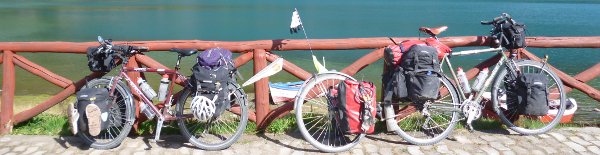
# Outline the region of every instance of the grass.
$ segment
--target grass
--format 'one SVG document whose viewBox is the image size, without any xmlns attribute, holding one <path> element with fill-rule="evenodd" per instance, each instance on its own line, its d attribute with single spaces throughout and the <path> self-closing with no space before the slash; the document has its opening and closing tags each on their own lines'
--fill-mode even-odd
<svg viewBox="0 0 600 155">
<path fill-rule="evenodd" d="M 53 114 L 41 114 L 25 122 L 18 124 L 14 126 L 12 134 L 25 135 L 72 135 L 69 130 L 68 120 L 66 116 L 59 115 Z"/>
</svg>

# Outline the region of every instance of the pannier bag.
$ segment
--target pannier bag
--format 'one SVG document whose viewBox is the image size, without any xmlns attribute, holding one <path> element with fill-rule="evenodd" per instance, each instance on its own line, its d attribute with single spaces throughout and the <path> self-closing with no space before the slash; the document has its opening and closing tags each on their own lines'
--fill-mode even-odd
<svg viewBox="0 0 600 155">
<path fill-rule="evenodd" d="M 228 95 L 231 90 L 228 90 L 228 84 L 236 82 L 233 76 L 235 69 L 232 58 L 232 53 L 228 50 L 221 48 L 212 48 L 206 50 L 203 52 L 198 54 L 197 59 L 197 64 L 192 67 L 193 76 L 191 77 L 192 84 L 196 85 L 197 95 L 201 95 L 209 99 L 213 99 L 217 94 L 217 98 L 215 102 L 216 108 L 213 117 L 214 118 L 218 117 L 224 110 L 230 108 L 230 99 Z"/>
<path fill-rule="evenodd" d="M 518 110 L 518 114 L 527 115 L 538 116 L 542 116 L 547 114 L 549 109 L 548 100 L 548 93 L 546 88 L 548 81 L 546 77 L 542 74 L 534 73 L 524 73 L 518 77 L 514 84 L 511 85 L 510 83 L 506 86 L 507 90 L 507 105 L 510 107 L 514 107 Z"/>
<path fill-rule="evenodd" d="M 508 42 L 504 41 L 502 41 L 504 47 L 508 49 L 514 49 L 526 47 L 525 37 L 526 37 L 525 31 L 526 27 L 523 23 L 519 23 L 515 22 L 513 23 L 509 21 L 502 23 L 502 25 L 503 33 L 508 40 Z"/>
<path fill-rule="evenodd" d="M 411 93 L 411 99 L 433 99 L 437 98 L 437 92 L 439 85 L 439 62 L 432 58 L 436 58 L 440 60 L 447 54 L 452 52 L 451 48 L 442 43 L 438 40 L 434 38 L 428 38 L 424 41 L 418 40 L 406 40 L 397 45 L 390 45 L 384 49 L 384 59 L 386 67 L 388 71 L 384 73 L 382 81 L 386 87 L 390 86 L 390 91 L 393 91 L 393 98 L 402 99 L 407 97 Z M 415 59 L 415 53 L 410 51 L 420 50 L 425 47 L 432 47 L 426 49 L 426 54 L 418 59 Z M 410 62 L 404 62 L 403 55 L 407 56 Z M 434 88 L 436 89 L 433 91 L 428 91 Z M 410 57 L 406 54 L 410 52 Z M 415 47 L 416 44 L 420 47 Z M 411 91 L 407 90 L 408 87 Z"/>
<path fill-rule="evenodd" d="M 91 72 L 109 72 L 114 68 L 115 64 L 114 60 L 111 54 L 109 54 L 102 52 L 95 52 L 99 49 L 96 47 L 89 47 L 87 50 L 88 66 Z"/>
<path fill-rule="evenodd" d="M 421 45 L 412 46 L 403 56 L 400 65 L 404 70 L 404 74 L 406 81 L 406 85 L 408 97 L 413 101 L 424 100 L 430 100 L 437 99 L 439 91 L 440 82 L 439 77 L 440 65 L 438 59 L 438 55 L 437 51 L 434 47 Z"/>
<path fill-rule="evenodd" d="M 104 88 L 85 88 L 76 93 L 77 97 L 77 109 L 80 114 L 79 123 L 79 127 L 80 131 L 87 131 L 87 123 L 92 120 L 87 120 L 86 111 L 85 113 L 86 107 L 90 104 L 94 104 L 99 107 L 100 111 L 100 130 L 104 130 L 110 127 L 110 125 L 120 125 L 123 123 L 115 121 L 122 121 L 119 119 L 114 119 L 108 115 L 117 115 L 119 114 L 109 113 L 110 105 L 109 94 L 108 89 Z M 116 112 L 120 112 L 118 109 Z"/>
<path fill-rule="evenodd" d="M 348 80 L 345 80 L 338 85 L 337 90 L 330 90 L 330 92 L 333 96 L 337 95 L 336 101 L 332 102 L 337 109 L 337 113 L 333 119 L 337 126 L 343 131 L 348 134 L 354 134 L 365 133 L 369 134 L 374 132 L 374 127 L 376 111 L 376 88 L 372 82 Z"/>
</svg>

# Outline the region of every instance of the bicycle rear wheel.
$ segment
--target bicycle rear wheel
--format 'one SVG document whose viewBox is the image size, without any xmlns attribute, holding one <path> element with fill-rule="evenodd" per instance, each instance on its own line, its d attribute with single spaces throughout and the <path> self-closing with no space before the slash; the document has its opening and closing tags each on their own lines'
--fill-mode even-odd
<svg viewBox="0 0 600 155">
<path fill-rule="evenodd" d="M 447 137 L 451 133 L 459 119 L 460 106 L 461 104 L 458 94 L 454 86 L 446 76 L 439 77 L 441 84 L 438 99 L 430 101 L 429 103 L 414 103 L 410 101 L 406 102 L 398 102 L 399 105 L 404 107 L 396 112 L 396 116 L 384 116 L 387 118 L 393 118 L 386 121 L 397 121 L 398 126 L 395 131 L 398 135 L 408 142 L 415 145 L 430 145 L 438 142 Z"/>
<path fill-rule="evenodd" d="M 521 73 L 538 73 L 547 77 L 548 83 L 545 88 L 550 92 L 548 96 L 549 106 L 548 104 L 550 110 L 548 115 L 542 116 L 528 116 L 519 114 L 516 106 L 507 106 L 516 104 L 516 100 L 507 100 L 507 93 L 505 83 L 512 83 L 515 78 L 511 78 L 507 68 L 500 70 L 493 84 L 491 95 L 494 109 L 503 123 L 509 128 L 523 135 L 531 135 L 544 133 L 550 130 L 561 121 L 562 116 L 565 111 L 566 107 L 565 101 L 566 97 L 562 83 L 558 76 L 545 65 L 542 69 L 543 64 L 542 63 L 530 60 L 519 60 L 515 62 Z"/>
<path fill-rule="evenodd" d="M 88 132 L 78 132 L 78 136 L 82 138 L 85 143 L 90 145 L 91 148 L 100 149 L 109 149 L 114 148 L 120 145 L 125 138 L 129 133 L 132 127 L 132 124 L 135 119 L 135 107 L 133 103 L 129 89 L 120 81 L 118 81 L 115 86 L 115 90 L 113 94 L 115 100 L 111 104 L 109 111 L 109 119 L 110 124 L 108 128 L 104 130 L 101 130 L 99 135 L 95 136 L 90 135 Z M 88 82 L 82 89 L 89 88 L 103 88 L 110 89 L 111 78 L 102 78 L 98 79 L 94 79 Z M 88 126 L 82 122 L 84 121 L 80 119 L 78 126 Z"/>
<path fill-rule="evenodd" d="M 337 88 L 337 85 L 347 79 L 355 80 L 347 75 L 340 73 L 323 73 L 315 76 L 309 79 L 300 90 L 295 101 L 296 119 L 300 132 L 306 141 L 307 141 L 318 149 L 324 152 L 338 152 L 347 150 L 358 144 L 358 141 L 366 134 L 345 134 L 344 131 L 337 130 L 341 128 L 335 121 L 334 116 L 336 107 L 335 107 L 330 103 L 331 99 L 325 95 L 332 88 Z"/>
<path fill-rule="evenodd" d="M 230 83 L 228 86 L 231 108 L 227 109 L 216 119 L 211 118 L 203 121 L 195 118 L 190 107 L 193 99 L 196 95 L 196 91 L 186 87 L 181 94 L 177 102 L 177 110 L 176 115 L 178 119 L 178 124 L 182 135 L 198 148 L 206 150 L 221 150 L 229 147 L 239 139 L 246 127 L 248 119 L 247 99 L 246 95 L 237 83 Z"/>
</svg>

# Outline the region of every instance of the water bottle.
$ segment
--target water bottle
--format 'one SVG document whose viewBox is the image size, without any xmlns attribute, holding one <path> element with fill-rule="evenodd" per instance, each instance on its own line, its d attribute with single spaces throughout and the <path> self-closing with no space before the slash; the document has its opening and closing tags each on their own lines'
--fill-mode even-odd
<svg viewBox="0 0 600 155">
<path fill-rule="evenodd" d="M 476 92 L 481 90 L 480 89 L 482 88 L 486 78 L 487 78 L 489 71 L 487 67 L 480 71 L 474 82 L 472 86 L 472 91 Z"/>
<path fill-rule="evenodd" d="M 166 95 L 170 81 L 169 79 L 169 75 L 165 74 L 161 78 L 158 93 L 158 100 L 162 102 L 163 101 L 166 99 Z"/>
<path fill-rule="evenodd" d="M 470 88 L 468 80 L 466 76 L 466 75 L 461 67 L 459 67 L 457 71 L 457 77 L 462 88 L 465 93 L 467 93 L 471 92 L 471 88 Z"/>
<path fill-rule="evenodd" d="M 141 89 L 141 90 L 146 97 L 150 100 L 152 100 L 155 96 L 156 98 L 156 92 L 149 86 L 145 80 L 140 77 L 138 77 L 138 81 L 137 79 L 138 84 Z"/>
<path fill-rule="evenodd" d="M 143 113 L 144 113 L 147 118 L 151 120 L 152 119 L 153 119 L 155 115 L 151 108 L 147 105 L 144 103 L 140 103 L 140 108 Z"/>
</svg>

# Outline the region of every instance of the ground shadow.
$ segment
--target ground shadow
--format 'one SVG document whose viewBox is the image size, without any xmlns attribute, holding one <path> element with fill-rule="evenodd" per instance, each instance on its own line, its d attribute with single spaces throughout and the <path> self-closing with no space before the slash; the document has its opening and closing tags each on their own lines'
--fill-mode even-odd
<svg viewBox="0 0 600 155">
<path fill-rule="evenodd" d="M 322 153 L 322 152 L 315 148 L 311 149 L 299 148 L 301 147 L 294 146 L 290 144 L 285 144 L 281 142 L 281 141 L 268 136 L 267 134 L 263 133 L 256 133 L 257 136 L 265 139 L 281 146 L 286 147 L 291 149 L 300 151 L 318 153 Z M 296 131 L 287 132 L 286 135 L 287 135 L 295 139 L 295 140 L 293 141 L 298 140 L 304 141 L 304 140 L 300 132 L 296 130 Z"/>
<path fill-rule="evenodd" d="M 382 141 L 388 143 L 398 144 L 407 145 L 411 145 L 413 144 L 403 141 L 403 139 L 401 137 L 396 135 L 397 134 L 389 133 L 377 133 L 379 134 L 370 135 L 366 135 L 365 137 L 372 140 L 377 141 Z M 379 135 L 385 135 L 386 137 L 395 135 L 396 139 L 399 139 L 397 140 L 392 140 L 388 138 L 385 138 L 381 136 L 377 136 Z"/>
</svg>

